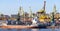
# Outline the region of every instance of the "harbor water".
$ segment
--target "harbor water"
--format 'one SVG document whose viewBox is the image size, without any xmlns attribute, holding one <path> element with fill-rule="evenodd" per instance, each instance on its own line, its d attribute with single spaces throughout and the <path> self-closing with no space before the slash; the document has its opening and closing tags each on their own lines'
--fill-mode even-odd
<svg viewBox="0 0 60 31">
<path fill-rule="evenodd" d="M 60 29 L 4 29 L 0 28 L 0 31 L 60 31 Z"/>
</svg>

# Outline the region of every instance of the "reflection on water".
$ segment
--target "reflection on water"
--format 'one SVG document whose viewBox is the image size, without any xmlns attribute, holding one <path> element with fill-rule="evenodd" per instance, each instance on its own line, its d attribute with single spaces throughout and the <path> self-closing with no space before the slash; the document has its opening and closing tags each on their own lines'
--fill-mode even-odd
<svg viewBox="0 0 60 31">
<path fill-rule="evenodd" d="M 60 31 L 60 29 L 1 29 L 0 27 L 0 31 Z"/>
<path fill-rule="evenodd" d="M 31 29 L 17 29 L 17 31 L 31 31 Z"/>
<path fill-rule="evenodd" d="M 39 31 L 39 29 L 31 29 L 31 31 Z"/>
</svg>

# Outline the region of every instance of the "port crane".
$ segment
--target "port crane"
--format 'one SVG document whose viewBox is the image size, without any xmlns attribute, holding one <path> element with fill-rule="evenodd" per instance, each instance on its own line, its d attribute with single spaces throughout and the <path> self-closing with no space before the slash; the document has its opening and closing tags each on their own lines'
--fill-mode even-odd
<svg viewBox="0 0 60 31">
<path fill-rule="evenodd" d="M 19 26 L 22 22 L 20 20 L 22 15 L 24 15 L 24 12 L 22 7 L 20 7 L 18 13 L 18 19 L 17 17 L 18 24 Z"/>
<path fill-rule="evenodd" d="M 40 22 L 44 22 L 44 20 L 46 17 L 45 13 L 46 15 L 45 9 L 46 5 L 46 1 L 44 1 L 44 4 L 43 9 L 42 9 L 38 11 L 39 15 L 38 14 L 39 18 L 38 18 Z"/>
</svg>

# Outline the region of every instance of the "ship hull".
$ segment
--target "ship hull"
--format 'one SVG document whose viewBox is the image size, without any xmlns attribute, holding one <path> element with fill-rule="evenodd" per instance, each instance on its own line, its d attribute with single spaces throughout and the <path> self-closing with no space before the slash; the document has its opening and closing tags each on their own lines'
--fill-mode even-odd
<svg viewBox="0 0 60 31">
<path fill-rule="evenodd" d="M 31 26 L 19 25 L 8 25 L 6 26 L 0 26 L 0 28 L 7 29 L 26 29 L 31 28 L 36 26 Z"/>
</svg>

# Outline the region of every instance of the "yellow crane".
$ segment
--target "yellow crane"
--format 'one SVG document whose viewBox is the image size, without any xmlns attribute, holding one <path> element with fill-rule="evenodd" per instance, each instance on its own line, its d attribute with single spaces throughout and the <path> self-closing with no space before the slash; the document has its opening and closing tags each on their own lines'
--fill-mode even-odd
<svg viewBox="0 0 60 31">
<path fill-rule="evenodd" d="M 38 19 L 40 22 L 44 22 L 44 19 L 48 17 L 45 15 L 45 11 L 42 9 L 38 11 L 39 16 L 38 14 L 39 19 L 38 17 Z"/>
<path fill-rule="evenodd" d="M 43 9 L 42 9 L 37 12 L 40 13 L 39 18 L 38 18 L 40 22 L 44 22 L 44 19 L 48 16 L 44 15 L 46 14 L 45 11 L 46 1 L 44 1 L 44 5 Z"/>
</svg>

